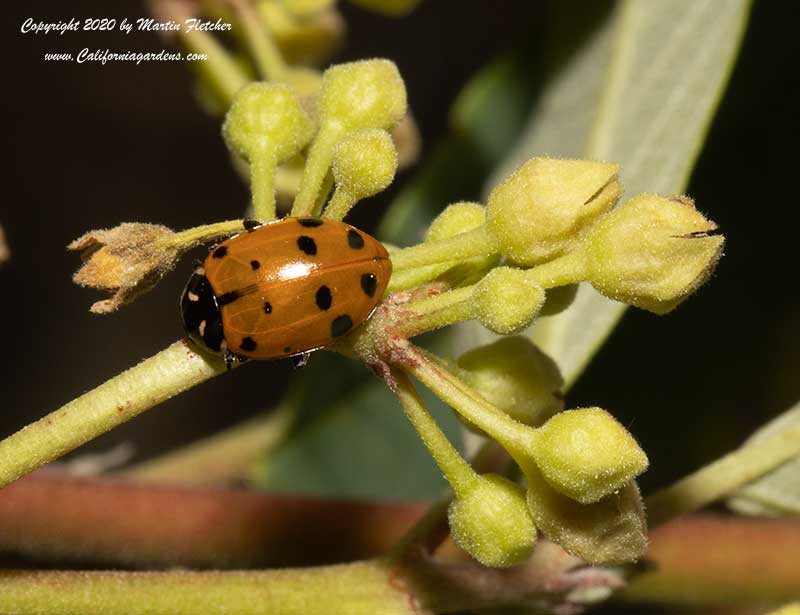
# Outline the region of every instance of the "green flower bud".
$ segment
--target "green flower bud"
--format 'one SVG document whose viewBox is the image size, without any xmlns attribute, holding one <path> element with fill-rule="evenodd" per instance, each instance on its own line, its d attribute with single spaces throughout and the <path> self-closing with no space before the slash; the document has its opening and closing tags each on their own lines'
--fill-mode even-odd
<svg viewBox="0 0 800 615">
<path fill-rule="evenodd" d="M 488 474 L 478 477 L 466 493 L 453 501 L 448 510 L 449 523 L 453 540 L 479 562 L 489 567 L 502 568 L 522 563 L 531 555 L 536 539 L 536 529 L 526 503 L 525 492 L 521 487 L 501 476 Z"/>
<path fill-rule="evenodd" d="M 223 128 L 223 133 L 228 146 L 247 160 L 251 161 L 255 157 L 268 154 L 279 164 L 297 154 L 309 141 L 313 133 L 313 125 L 303 110 L 291 89 L 285 85 L 273 83 L 251 83 L 238 91 L 226 116 Z"/>
<path fill-rule="evenodd" d="M 397 167 L 397 153 L 390 135 L 383 129 L 370 129 L 352 132 L 336 145 L 334 153 L 332 170 L 337 187 L 344 190 L 358 199 L 369 197 L 386 189 L 393 181 Z"/>
<path fill-rule="evenodd" d="M 693 202 L 685 198 L 666 198 L 651 194 L 641 194 L 601 218 L 587 233 L 585 249 L 586 276 L 596 289 L 610 298 L 660 314 L 668 312 L 673 309 L 709 277 L 722 253 L 724 237 L 708 235 L 718 227 L 694 208 Z"/>
<path fill-rule="evenodd" d="M 406 112 L 406 95 L 405 86 L 394 63 L 379 59 L 337 65 L 330 68 L 323 74 L 322 85 L 316 108 L 320 128 L 310 149 L 299 192 L 292 208 L 292 215 L 301 216 L 316 214 L 322 185 L 331 165 L 334 149 L 348 132 L 366 129 L 378 129 L 389 130 L 399 122 Z"/>
<path fill-rule="evenodd" d="M 581 230 L 614 205 L 621 193 L 617 177 L 618 165 L 584 160 L 567 160 L 544 158 L 534 158 L 525 163 L 495 188 L 489 196 L 487 208 L 487 229 L 500 249 L 512 262 L 530 266 L 558 256 L 574 246 Z"/>
<path fill-rule="evenodd" d="M 611 494 L 593 504 L 581 504 L 555 491 L 533 465 L 524 468 L 528 484 L 527 500 L 534 522 L 548 539 L 558 544 L 568 552 L 592 564 L 617 564 L 635 561 L 645 553 L 647 546 L 647 534 L 646 519 L 640 494 L 635 482 L 631 482 L 616 493 Z"/>
<path fill-rule="evenodd" d="M 507 267 L 499 267 L 490 271 L 475 287 L 472 297 L 475 318 L 491 331 L 503 335 L 515 333 L 525 329 L 537 315 L 545 299 L 545 293 L 542 288 L 531 283 L 525 275 L 524 271 Z"/>
<path fill-rule="evenodd" d="M 648 458 L 627 430 L 607 412 L 599 408 L 584 408 L 563 412 L 551 418 L 536 432 L 534 458 L 543 476 L 552 487 L 561 493 L 583 504 L 595 502 L 616 491 L 647 469 Z"/>
<path fill-rule="evenodd" d="M 491 344 L 474 349 L 462 355 L 457 361 L 462 377 L 488 401 L 521 423 L 536 426 L 563 408 L 563 380 L 556 364 L 527 338 L 522 336 L 504 337 Z"/>
<path fill-rule="evenodd" d="M 351 132 L 339 142 L 334 151 L 332 170 L 336 186 L 336 190 L 325 211 L 325 216 L 340 221 L 358 201 L 382 191 L 393 181 L 398 162 L 397 153 L 391 137 L 386 131 L 378 129 L 369 129 Z"/>
<path fill-rule="evenodd" d="M 482 226 L 485 221 L 485 209 L 481 204 L 472 202 L 458 202 L 447 206 L 432 222 L 425 233 L 425 241 L 440 241 Z"/>
<path fill-rule="evenodd" d="M 251 83 L 238 91 L 228 112 L 223 127 L 223 133 L 228 147 L 250 163 L 251 190 L 253 195 L 253 216 L 261 220 L 268 220 L 275 217 L 275 201 L 274 178 L 277 166 L 299 153 L 309 141 L 313 133 L 313 124 L 301 107 L 298 100 L 290 88 L 285 85 L 273 83 Z"/>
<path fill-rule="evenodd" d="M 388 60 L 376 59 L 336 65 L 324 72 L 318 110 L 321 124 L 332 123 L 347 131 L 369 128 L 377 128 L 388 130 L 395 126 L 406 113 L 407 106 L 405 85 L 394 63 Z"/>
<path fill-rule="evenodd" d="M 256 5 L 260 15 L 286 62 L 290 65 L 321 66 L 326 64 L 339 47 L 343 38 L 345 29 L 344 21 L 334 7 L 328 9 L 301 19 L 291 13 L 283 3 L 270 0 L 260 0 Z"/>
</svg>

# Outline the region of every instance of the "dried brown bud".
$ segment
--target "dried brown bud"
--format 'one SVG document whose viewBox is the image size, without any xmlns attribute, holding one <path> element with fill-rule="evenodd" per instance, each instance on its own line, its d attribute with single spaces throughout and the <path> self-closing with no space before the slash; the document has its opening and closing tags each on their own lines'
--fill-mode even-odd
<svg viewBox="0 0 800 615">
<path fill-rule="evenodd" d="M 93 313 L 110 313 L 148 291 L 169 271 L 174 267 L 181 251 L 179 245 L 171 241 L 175 234 L 165 226 L 141 223 L 124 223 L 114 228 L 90 231 L 68 245 L 68 249 L 82 251 L 83 266 L 73 275 L 74 282 L 80 285 L 109 291 L 113 293 L 111 298 L 96 302 L 90 308 Z"/>
</svg>

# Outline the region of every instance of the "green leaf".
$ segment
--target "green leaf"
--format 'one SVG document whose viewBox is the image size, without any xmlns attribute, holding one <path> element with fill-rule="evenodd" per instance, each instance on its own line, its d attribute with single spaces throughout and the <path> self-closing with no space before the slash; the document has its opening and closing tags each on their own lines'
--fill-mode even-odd
<svg viewBox="0 0 800 615">
<path fill-rule="evenodd" d="M 727 501 L 732 509 L 741 514 L 774 517 L 800 517 L 800 457 L 796 457 L 741 489 Z M 793 427 L 800 426 L 800 403 L 797 404 L 768 423 L 757 431 L 748 439 L 748 443 L 754 443 Z"/>
<path fill-rule="evenodd" d="M 394 395 L 361 364 L 331 353 L 317 353 L 309 367 L 296 380 L 300 388 L 298 429 L 287 441 L 259 465 L 253 478 L 255 485 L 275 491 L 310 493 L 332 496 L 375 499 L 422 500 L 437 497 L 446 489 L 447 484 L 408 421 Z M 434 397 L 425 391 L 420 392 L 442 428 L 456 447 L 460 447 L 461 427 L 455 416 Z"/>
<path fill-rule="evenodd" d="M 526 159 L 538 155 L 593 158 L 617 162 L 621 165 L 621 177 L 628 196 L 646 191 L 670 195 L 684 191 L 735 60 L 749 12 L 750 0 L 672 0 L 663 3 L 650 0 L 623 0 L 610 15 L 557 70 L 533 112 L 519 144 L 488 184 L 488 189 Z M 583 284 L 572 306 L 559 315 L 540 319 L 529 332 L 533 340 L 557 361 L 568 384 L 574 382 L 621 317 L 626 306 L 607 299 Z M 458 341 L 461 349 L 485 342 L 488 337 L 470 326 Z M 574 11 L 572 2 L 560 6 L 567 16 Z"/>
</svg>

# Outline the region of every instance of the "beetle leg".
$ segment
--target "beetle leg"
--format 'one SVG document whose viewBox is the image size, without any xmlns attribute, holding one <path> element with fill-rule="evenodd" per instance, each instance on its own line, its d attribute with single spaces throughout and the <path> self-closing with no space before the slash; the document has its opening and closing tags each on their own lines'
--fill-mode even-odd
<svg viewBox="0 0 800 615">
<path fill-rule="evenodd" d="M 223 355 L 227 370 L 230 371 L 234 362 L 238 357 L 232 352 L 227 348 L 226 348 Z"/>
<path fill-rule="evenodd" d="M 305 352 L 298 354 L 290 356 L 293 366 L 295 369 L 300 369 L 304 368 L 307 364 L 309 360 L 311 352 Z"/>
</svg>

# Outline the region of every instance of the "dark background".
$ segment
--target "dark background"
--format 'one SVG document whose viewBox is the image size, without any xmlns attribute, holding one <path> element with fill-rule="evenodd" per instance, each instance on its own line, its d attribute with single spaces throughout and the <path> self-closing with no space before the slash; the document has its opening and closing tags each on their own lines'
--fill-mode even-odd
<svg viewBox="0 0 800 615">
<path fill-rule="evenodd" d="M 38 36 L 18 32 L 25 16 L 51 21 L 72 16 L 139 17 L 145 10 L 136 3 L 44 2 L 29 3 L 18 16 L 16 2 L 6 10 L 3 54 L 4 93 L 0 98 L 5 124 L 4 192 L 0 215 L 13 256 L 1 270 L 3 342 L 1 435 L 7 435 L 168 345 L 183 334 L 175 303 L 191 267 L 189 258 L 152 292 L 112 316 L 95 316 L 87 308 L 99 295 L 71 284 L 70 277 L 80 260 L 63 247 L 88 229 L 110 227 L 124 221 L 155 221 L 177 229 L 240 216 L 249 195 L 231 167 L 216 119 L 203 114 L 192 95 L 190 74 L 183 63 L 83 65 L 43 62 L 45 51 L 78 51 L 82 46 L 158 50 L 166 45 L 154 34 L 84 33 Z M 568 406 L 599 405 L 612 410 L 641 441 L 654 466 L 642 480 L 646 490 L 670 480 L 736 446 L 753 429 L 800 398 L 800 321 L 797 316 L 797 131 L 794 121 L 798 106 L 795 18 L 788 3 L 756 2 L 739 61 L 688 190 L 728 237 L 726 254 L 713 280 L 675 313 L 663 318 L 632 309 L 571 394 Z M 447 131 L 447 112 L 456 93 L 474 71 L 519 40 L 538 36 L 549 6 L 546 2 L 429 0 L 403 22 L 386 19 L 343 5 L 350 32 L 338 61 L 382 55 L 396 60 L 407 82 L 409 97 L 423 134 L 426 153 Z M 118 441 L 133 440 L 141 458 L 214 432 L 264 408 L 290 372 L 287 364 L 243 370 L 199 386 L 81 449 L 102 451 Z M 414 174 L 402 174 L 384 203 Z M 479 198 L 479 194 L 453 194 L 450 201 Z"/>
</svg>

